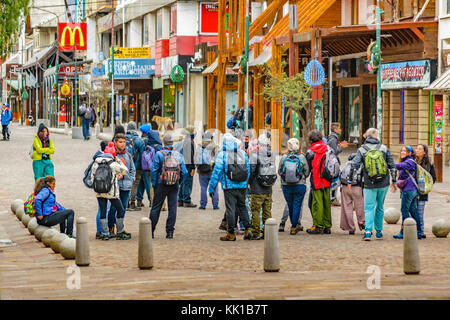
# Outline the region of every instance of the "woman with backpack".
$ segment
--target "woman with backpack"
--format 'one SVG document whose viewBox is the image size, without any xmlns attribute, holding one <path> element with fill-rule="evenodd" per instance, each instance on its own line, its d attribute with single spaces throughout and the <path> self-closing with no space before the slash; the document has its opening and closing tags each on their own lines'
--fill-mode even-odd
<svg viewBox="0 0 450 320">
<path fill-rule="evenodd" d="M 355 177 L 349 178 L 352 164 L 351 161 L 356 156 L 356 152 L 348 156 L 348 161 L 344 167 L 341 174 L 341 215 L 340 226 L 342 230 L 349 231 L 350 236 L 355 234 L 355 226 L 353 216 L 353 209 L 355 209 L 358 226 L 360 231 L 364 230 L 365 224 L 364 199 L 363 196 L 363 175 L 362 170 L 363 168 L 362 163 L 357 171 L 356 169 Z M 348 180 L 353 180 L 351 192 L 347 189 Z"/>
<path fill-rule="evenodd" d="M 55 151 L 53 140 L 49 136 L 49 132 L 47 127 L 42 123 L 39 126 L 39 127 L 33 143 L 33 151 L 32 155 L 33 165 L 33 169 L 35 181 L 42 177 L 50 176 L 54 176 L 54 167 L 52 161 L 52 155 Z"/>
<path fill-rule="evenodd" d="M 428 147 L 423 144 L 418 144 L 415 151 L 415 157 L 416 163 L 429 172 L 432 178 L 434 184 L 436 181 L 436 176 L 434 164 L 432 164 L 429 158 L 428 151 Z M 427 236 L 424 233 L 424 212 L 426 203 L 428 200 L 428 195 L 426 194 L 424 195 L 419 195 L 418 204 L 418 213 L 420 225 L 420 232 L 423 240 Z"/>
<path fill-rule="evenodd" d="M 280 159 L 278 173 L 280 175 L 283 194 L 289 208 L 289 215 L 291 223 L 290 235 L 296 235 L 299 231 L 303 231 L 302 225 L 298 223 L 300 219 L 299 215 L 300 215 L 302 204 L 307 190 L 306 187 L 306 179 L 310 173 L 310 168 L 306 157 L 301 153 L 299 139 L 293 138 L 287 141 L 288 152 Z"/>
<path fill-rule="evenodd" d="M 44 226 L 51 227 L 58 224 L 60 225 L 60 232 L 68 235 L 69 237 L 74 238 L 72 234 L 73 233 L 74 211 L 70 209 L 67 209 L 57 202 L 54 192 L 56 184 L 56 179 L 52 176 L 46 176 L 45 178 L 41 178 L 36 182 L 34 191 L 35 197 L 35 203 L 36 219 L 38 224 Z"/>
<path fill-rule="evenodd" d="M 414 153 L 412 147 L 408 145 L 406 145 L 401 148 L 399 159 L 399 163 L 396 164 L 396 167 L 399 172 L 397 185 L 401 190 L 401 202 L 402 222 L 402 226 L 399 234 L 392 236 L 396 239 L 403 239 L 403 223 L 405 219 L 412 217 L 417 222 L 418 239 L 421 239 L 422 237 L 418 215 L 417 202 L 419 193 L 415 182 L 416 176 L 416 164 L 414 161 Z"/>
</svg>

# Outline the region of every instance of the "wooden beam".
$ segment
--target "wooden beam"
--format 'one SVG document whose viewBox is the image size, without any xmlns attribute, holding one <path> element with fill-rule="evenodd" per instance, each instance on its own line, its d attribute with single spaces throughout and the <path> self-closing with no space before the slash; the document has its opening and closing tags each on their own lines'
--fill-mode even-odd
<svg viewBox="0 0 450 320">
<path fill-rule="evenodd" d="M 417 27 L 413 27 L 409 29 L 422 41 L 424 41 L 424 35 Z"/>
<path fill-rule="evenodd" d="M 274 0 L 252 23 L 251 27 L 249 29 L 249 39 L 252 39 L 263 28 L 265 24 L 269 22 L 269 20 L 273 19 L 276 14 L 283 5 L 288 1 L 286 0 Z"/>
</svg>

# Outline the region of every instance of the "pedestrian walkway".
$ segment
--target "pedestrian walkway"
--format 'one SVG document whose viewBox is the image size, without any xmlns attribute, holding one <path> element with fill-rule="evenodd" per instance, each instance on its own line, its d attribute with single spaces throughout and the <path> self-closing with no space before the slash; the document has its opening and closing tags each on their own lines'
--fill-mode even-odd
<svg viewBox="0 0 450 320">
<path fill-rule="evenodd" d="M 277 273 L 264 273 L 263 267 L 264 241 L 243 241 L 240 235 L 235 243 L 218 241 L 223 232 L 218 229 L 225 208 L 222 193 L 220 201 L 221 210 L 213 211 L 210 203 L 205 211 L 179 207 L 174 240 L 165 239 L 165 220 L 168 212 L 162 212 L 153 243 L 154 255 L 154 270 L 140 271 L 137 266 L 138 226 L 139 219 L 149 214 L 148 201 L 142 211 L 126 212 L 125 227 L 133 235 L 130 241 L 95 241 L 95 220 L 97 204 L 93 191 L 83 185 L 82 176 L 99 144 L 96 140 L 74 140 L 64 135 L 53 135 L 56 151 L 54 156 L 57 200 L 66 207 L 74 209 L 77 217 L 84 216 L 89 220 L 91 266 L 81 268 L 81 289 L 69 290 L 66 282 L 71 279 L 67 268 L 74 265 L 74 260 L 65 260 L 31 236 L 10 210 L 11 201 L 17 198 L 25 199 L 32 190 L 34 182 L 28 152 L 36 128 L 13 127 L 11 141 L 0 142 L 1 148 L 0 159 L 4 173 L 0 193 L 0 239 L 7 238 L 16 242 L 17 246 L 0 248 L 0 299 L 385 299 L 433 299 L 450 297 L 450 276 L 448 272 L 450 261 L 450 239 L 436 239 L 431 233 L 431 225 L 439 218 L 448 218 L 450 207 L 445 193 L 433 192 L 425 214 L 425 232 L 429 238 L 419 242 L 421 273 L 417 276 L 403 275 L 403 243 L 391 237 L 399 231 L 400 225 L 385 225 L 385 241 L 361 242 L 362 232 L 352 236 L 339 229 L 340 207 L 332 207 L 333 226 L 331 235 L 308 235 L 304 231 L 293 237 L 286 232 L 279 234 L 281 271 Z M 367 268 L 372 265 L 379 266 L 381 274 L 381 289 L 369 290 L 367 286 L 368 275 Z M 282 215 L 284 202 L 278 181 L 274 189 L 273 216 L 279 221 Z M 389 193 L 386 206 L 400 208 L 399 193 Z M 302 223 L 306 228 L 312 225 L 312 219 L 305 202 Z M 199 204 L 198 177 L 194 177 L 193 202 Z"/>
</svg>

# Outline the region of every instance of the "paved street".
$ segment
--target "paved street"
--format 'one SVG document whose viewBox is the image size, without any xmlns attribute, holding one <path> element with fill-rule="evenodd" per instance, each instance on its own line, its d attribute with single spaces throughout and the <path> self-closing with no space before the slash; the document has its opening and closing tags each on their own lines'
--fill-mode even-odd
<svg viewBox="0 0 450 320">
<path fill-rule="evenodd" d="M 340 208 L 332 208 L 333 227 L 331 235 L 308 235 L 305 231 L 291 237 L 287 231 L 279 234 L 281 269 L 279 273 L 264 273 L 263 268 L 264 241 L 243 241 L 241 236 L 234 242 L 220 242 L 219 238 L 224 232 L 217 229 L 225 208 L 221 194 L 220 211 L 213 211 L 211 203 L 202 213 L 196 209 L 179 208 L 174 240 L 165 240 L 165 220 L 168 212 L 162 212 L 153 243 L 154 255 L 154 270 L 142 271 L 137 268 L 138 220 L 149 215 L 148 201 L 141 212 L 126 212 L 125 227 L 133 235 L 130 241 L 95 241 L 95 218 L 97 211 L 97 202 L 93 191 L 85 187 L 82 182 L 83 173 L 99 145 L 99 140 L 72 140 L 70 136 L 52 134 L 56 151 L 54 158 L 57 200 L 67 208 L 75 209 L 76 217 L 85 216 L 89 220 L 91 265 L 81 268 L 81 290 L 70 290 L 66 288 L 67 267 L 75 264 L 73 260 L 65 260 L 31 236 L 10 211 L 11 201 L 17 198 L 25 199 L 32 191 L 34 184 L 32 165 L 28 152 L 37 128 L 25 128 L 13 124 L 11 142 L 0 141 L 1 182 L 0 191 L 0 239 L 12 239 L 18 246 L 0 248 L 0 299 L 241 299 L 450 299 L 450 238 L 436 239 L 431 232 L 432 223 L 440 218 L 449 219 L 450 205 L 447 201 L 449 180 L 435 186 L 426 209 L 425 218 L 426 240 L 419 241 L 421 272 L 416 276 L 403 275 L 403 242 L 392 238 L 400 229 L 400 225 L 385 225 L 383 241 L 361 242 L 362 232 L 352 236 L 339 228 Z M 369 290 L 366 284 L 370 274 L 365 272 L 370 265 L 379 266 L 381 271 L 381 289 Z M 274 188 L 273 218 L 280 220 L 284 203 L 279 181 Z M 400 208 L 399 194 L 390 192 L 385 206 Z M 306 228 L 312 225 L 312 219 L 305 202 L 302 223 Z M 193 202 L 199 204 L 199 185 L 197 175 L 194 180 Z"/>
</svg>

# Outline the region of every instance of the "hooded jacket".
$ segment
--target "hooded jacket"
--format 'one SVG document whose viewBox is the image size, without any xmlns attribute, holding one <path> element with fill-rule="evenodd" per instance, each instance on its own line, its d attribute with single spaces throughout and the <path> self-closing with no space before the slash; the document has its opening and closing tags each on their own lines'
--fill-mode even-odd
<svg viewBox="0 0 450 320">
<path fill-rule="evenodd" d="M 223 142 L 223 147 L 221 152 L 217 155 L 215 165 L 209 185 L 209 193 L 214 193 L 216 189 L 218 182 L 220 181 L 223 190 L 236 189 L 247 189 L 248 185 L 248 180 L 251 172 L 250 167 L 249 160 L 244 150 L 240 149 L 237 143 L 232 136 L 232 135 L 228 133 L 224 135 Z M 229 152 L 240 152 L 245 158 L 248 173 L 247 180 L 239 183 L 231 181 L 227 176 L 228 165 L 227 161 Z"/>
<path fill-rule="evenodd" d="M 407 181 L 402 191 L 410 191 L 417 190 L 417 188 L 412 179 L 414 179 L 415 181 L 416 175 L 416 165 L 412 156 L 407 156 L 403 161 L 395 165 L 398 171 L 399 169 L 399 173 L 398 178 L 400 180 L 408 180 Z M 411 174 L 412 178 L 410 176 Z"/>
<path fill-rule="evenodd" d="M 38 194 L 35 198 L 35 203 L 36 217 L 45 216 L 49 215 L 57 211 L 64 210 L 66 209 L 63 206 L 56 202 L 56 197 L 53 191 L 47 184 Z"/>
<path fill-rule="evenodd" d="M 140 125 L 139 129 L 142 133 L 142 137 L 147 139 L 147 145 L 151 146 L 157 151 L 161 150 L 162 148 L 162 143 L 158 131 L 152 130 L 150 124 Z"/>
<path fill-rule="evenodd" d="M 121 153 L 117 150 L 116 149 L 117 154 L 117 158 L 121 158 L 125 161 L 128 172 L 118 183 L 119 187 L 120 190 L 124 191 L 128 191 L 132 189 L 133 184 L 135 180 L 136 170 L 131 154 L 126 151 L 126 149 L 124 149 Z"/>
<path fill-rule="evenodd" d="M 352 177 L 354 173 L 354 170 L 358 170 L 361 165 L 363 166 L 364 184 L 364 188 L 370 189 L 377 188 L 382 188 L 390 186 L 389 176 L 393 177 L 392 178 L 392 183 L 396 185 L 396 179 L 397 175 L 395 163 L 393 159 L 392 155 L 388 148 L 384 144 L 383 146 L 377 138 L 370 137 L 365 140 L 364 145 L 368 147 L 369 149 L 373 149 L 380 145 L 380 151 L 382 152 L 388 168 L 387 176 L 381 181 L 377 183 L 373 183 L 370 179 L 367 171 L 365 167 L 365 158 L 366 150 L 361 146 L 358 150 L 355 157 L 352 160 L 352 169 L 350 173 L 350 177 Z"/>
<path fill-rule="evenodd" d="M 142 166 L 141 162 L 142 160 L 142 156 L 144 152 L 146 147 L 144 141 L 139 137 L 138 133 L 134 130 L 128 130 L 126 134 L 126 140 L 130 140 L 134 139 L 134 145 L 136 149 L 137 153 L 137 159 L 134 163 L 135 169 L 137 170 L 141 170 Z"/>
<path fill-rule="evenodd" d="M 163 151 L 169 155 L 171 155 L 174 151 L 174 147 L 170 145 L 165 147 L 161 150 L 156 152 L 151 172 L 151 182 L 154 189 L 157 185 L 161 183 L 161 178 L 162 168 L 164 161 L 164 154 L 161 152 Z M 180 167 L 180 177 L 179 182 L 181 182 L 184 176 L 188 174 L 184 160 L 183 156 L 179 152 L 177 157 Z"/>
<path fill-rule="evenodd" d="M 320 164 L 322 159 L 325 155 L 329 147 L 321 140 L 320 141 L 313 143 L 307 153 L 306 156 L 307 161 L 312 173 L 310 177 L 311 185 L 314 190 L 318 190 L 330 187 L 330 182 L 322 177 L 320 173 Z"/>
<path fill-rule="evenodd" d="M 113 198 L 117 199 L 120 195 L 119 190 L 120 190 L 119 183 L 117 176 L 118 173 L 122 174 L 125 178 L 128 173 L 128 169 L 120 159 L 115 160 L 111 154 L 105 153 L 95 158 L 92 168 L 91 175 L 91 181 L 94 182 L 94 176 L 99 164 L 104 160 L 109 161 L 114 161 L 110 165 L 112 172 L 112 186 L 111 190 L 107 193 L 98 194 L 95 196 L 102 198 L 113 199 Z"/>
<path fill-rule="evenodd" d="M 12 119 L 12 114 L 9 108 L 6 108 L 2 110 L 1 115 L 1 124 L 4 125 L 9 125 L 9 124 Z"/>
<path fill-rule="evenodd" d="M 212 174 L 212 170 L 215 162 L 216 155 L 219 153 L 220 149 L 213 141 L 214 140 L 202 140 L 202 141 L 201 145 L 198 145 L 195 158 L 196 159 L 196 163 L 195 164 L 197 168 L 197 173 L 200 175 L 208 175 Z M 208 150 L 211 154 L 211 169 L 209 173 L 205 173 L 201 172 L 198 170 L 198 166 L 203 162 L 199 161 L 199 157 L 201 157 L 201 153 L 205 151 L 203 150 Z"/>
<path fill-rule="evenodd" d="M 344 149 L 340 146 L 339 145 L 339 134 L 335 133 L 337 132 L 332 132 L 328 138 L 327 140 L 328 144 L 332 150 L 333 150 L 337 157 L 343 150 Z"/>
<path fill-rule="evenodd" d="M 54 145 L 52 140 L 49 135 L 49 145 L 47 146 L 43 146 L 43 144 L 40 138 L 39 137 L 39 133 L 45 129 L 49 130 L 48 129 L 45 125 L 41 123 L 39 126 L 38 131 L 35 137 L 33 144 L 33 149 L 34 149 L 32 157 L 33 161 L 37 161 L 42 160 L 43 154 L 49 155 L 48 156 L 49 160 L 53 160 L 51 155 L 54 154 L 55 150 Z"/>
</svg>

